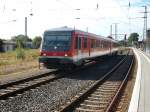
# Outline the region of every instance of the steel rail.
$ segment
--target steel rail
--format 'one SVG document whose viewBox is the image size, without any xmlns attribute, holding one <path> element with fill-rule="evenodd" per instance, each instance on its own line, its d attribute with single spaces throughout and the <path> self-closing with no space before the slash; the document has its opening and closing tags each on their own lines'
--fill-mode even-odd
<svg viewBox="0 0 150 112">
<path fill-rule="evenodd" d="M 73 70 L 73 71 L 61 73 L 61 71 L 59 70 L 46 73 L 41 74 L 37 76 L 34 76 L 19 80 L 12 82 L 11 82 L 4 84 L 0 85 L 0 100 L 6 99 L 11 96 L 13 96 L 17 94 L 21 93 L 28 90 L 39 86 L 52 81 L 65 77 L 65 75 L 72 74 L 84 69 L 85 69 L 97 63 L 98 62 L 93 61 L 93 62 L 88 63 L 84 66 L 78 69 Z M 56 76 L 51 76 L 53 74 Z"/>
<path fill-rule="evenodd" d="M 60 71 L 49 71 L 51 72 L 43 73 L 42 73 L 38 75 L 25 78 L 14 81 L 9 82 L 2 84 L 0 84 L 0 89 L 3 89 L 10 86 L 18 84 L 24 82 L 28 81 L 39 78 L 43 77 L 49 74 L 55 74 L 59 72 Z"/>
<path fill-rule="evenodd" d="M 134 58 L 133 57 L 129 68 L 122 83 L 121 84 L 117 92 L 111 101 L 111 102 L 108 107 L 106 111 L 106 112 L 110 112 L 113 107 L 113 106 L 117 100 L 118 97 L 121 92 L 125 86 L 128 80 L 128 78 L 131 72 L 132 67 L 134 62 Z"/>
<path fill-rule="evenodd" d="M 38 79 L 37 78 L 29 81 L 21 82 L 19 84 L 17 83 L 16 85 L 12 85 L 7 87 L 4 89 L 0 89 L 0 100 L 6 99 L 7 98 L 16 94 L 21 93 L 32 88 L 34 88 L 43 84 L 47 83 L 51 81 L 53 81 L 62 77 L 64 76 L 55 76 L 57 77 L 53 76 L 54 77 L 50 76 L 45 77 L 47 76 L 43 77 Z"/>
<path fill-rule="evenodd" d="M 89 88 L 85 90 L 86 91 L 74 99 L 70 102 L 69 101 L 67 105 L 62 107 L 59 111 L 60 112 L 65 112 L 70 110 L 82 101 L 90 94 L 94 92 L 96 88 L 104 82 L 105 82 L 106 79 L 114 72 L 115 72 L 115 69 L 116 71 L 118 67 L 124 62 L 125 62 L 125 61 L 127 58 L 127 56 L 123 59 L 114 67 L 107 73 L 101 78 L 97 81 Z"/>
</svg>

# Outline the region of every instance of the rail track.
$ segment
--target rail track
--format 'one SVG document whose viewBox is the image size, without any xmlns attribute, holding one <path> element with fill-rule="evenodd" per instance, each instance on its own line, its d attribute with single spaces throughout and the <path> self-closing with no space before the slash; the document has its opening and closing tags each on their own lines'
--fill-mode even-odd
<svg viewBox="0 0 150 112">
<path fill-rule="evenodd" d="M 21 93 L 25 91 L 29 90 L 33 88 L 39 87 L 39 86 L 55 80 L 62 78 L 69 74 L 72 74 L 81 70 L 82 69 L 84 69 L 95 64 L 97 62 L 95 61 L 89 61 L 91 62 L 87 62 L 83 67 L 75 69 L 75 70 L 69 72 L 65 72 L 60 70 L 53 71 L 51 72 L 45 73 L 35 76 L 30 77 L 23 79 L 11 82 L 5 84 L 1 84 L 0 87 L 0 100 L 4 100 L 8 98 Z"/>
<path fill-rule="evenodd" d="M 128 55 L 122 60 L 110 71 L 97 81 L 94 84 L 82 91 L 69 101 L 64 105 L 60 107 L 57 111 L 62 112 L 108 112 L 113 111 L 112 108 L 117 100 L 118 97 L 121 92 L 126 84 L 133 64 L 134 57 L 132 55 Z"/>
<path fill-rule="evenodd" d="M 16 95 L 19 94 L 23 93 L 25 91 L 29 90 L 33 88 L 39 87 L 39 86 L 55 80 L 62 78 L 69 74 L 70 75 L 84 69 L 86 69 L 91 66 L 96 64 L 98 62 L 94 61 L 93 61 L 86 63 L 85 66 L 82 67 L 69 72 L 63 72 L 59 70 L 54 71 L 46 73 L 41 74 L 36 76 L 34 76 L 27 78 L 4 84 L 0 85 L 0 100 L 4 100 L 8 98 Z"/>
<path fill-rule="evenodd" d="M 21 93 L 25 91 L 36 87 L 46 83 L 50 81 L 52 81 L 60 78 L 64 76 L 62 75 L 58 75 L 58 76 L 56 75 L 60 73 L 60 72 L 58 69 L 57 71 L 53 71 L 51 72 L 45 73 L 35 76 L 30 77 L 23 79 L 15 81 L 0 85 L 0 100 L 3 100 L 11 96 L 13 96 L 17 94 Z"/>
</svg>

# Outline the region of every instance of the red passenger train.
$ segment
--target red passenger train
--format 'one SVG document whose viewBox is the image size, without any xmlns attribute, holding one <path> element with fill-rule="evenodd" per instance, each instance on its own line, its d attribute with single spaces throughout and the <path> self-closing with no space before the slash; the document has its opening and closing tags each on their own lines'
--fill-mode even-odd
<svg viewBox="0 0 150 112">
<path fill-rule="evenodd" d="M 71 67 L 78 66 L 82 65 L 85 61 L 85 60 L 89 60 L 97 57 L 109 54 L 111 54 L 117 51 L 117 42 L 112 39 L 99 36 L 94 34 L 71 28 L 65 27 L 60 27 L 62 28 L 57 28 L 45 31 L 43 37 L 41 47 L 41 51 L 39 61 L 39 63 L 41 63 L 47 68 L 66 68 Z"/>
</svg>

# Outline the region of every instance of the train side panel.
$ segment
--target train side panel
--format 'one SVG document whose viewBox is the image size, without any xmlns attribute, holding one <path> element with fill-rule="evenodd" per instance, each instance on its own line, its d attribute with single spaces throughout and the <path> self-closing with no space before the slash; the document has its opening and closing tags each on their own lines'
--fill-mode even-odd
<svg viewBox="0 0 150 112">
<path fill-rule="evenodd" d="M 65 30 L 63 27 L 63 30 L 61 29 L 47 31 L 48 35 L 45 34 L 47 40 L 42 40 L 41 55 L 39 59 L 39 62 L 44 64 L 48 68 L 64 68 L 64 66 L 72 66 L 77 65 L 75 66 L 83 65 L 81 64 L 85 62 L 84 61 L 88 59 L 88 60 L 101 56 L 111 54 L 117 51 L 117 47 L 115 43 L 115 42 L 110 39 L 106 39 L 100 36 L 99 36 L 85 32 L 78 30 L 65 28 Z M 66 48 L 65 47 L 67 42 L 66 39 L 69 38 L 69 43 L 71 43 L 66 45 L 71 45 Z M 56 38 L 56 40 L 52 41 L 52 40 Z M 70 34 L 71 31 L 71 36 Z"/>
</svg>

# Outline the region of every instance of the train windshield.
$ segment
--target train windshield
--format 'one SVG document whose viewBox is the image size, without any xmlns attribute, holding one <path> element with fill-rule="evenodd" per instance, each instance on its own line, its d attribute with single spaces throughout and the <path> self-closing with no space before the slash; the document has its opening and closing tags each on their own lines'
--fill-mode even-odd
<svg viewBox="0 0 150 112">
<path fill-rule="evenodd" d="M 42 49 L 46 51 L 68 51 L 71 45 L 71 32 L 47 32 L 46 34 L 45 32 L 43 43 Z"/>
</svg>

